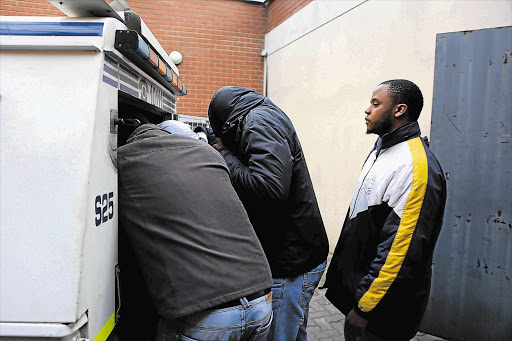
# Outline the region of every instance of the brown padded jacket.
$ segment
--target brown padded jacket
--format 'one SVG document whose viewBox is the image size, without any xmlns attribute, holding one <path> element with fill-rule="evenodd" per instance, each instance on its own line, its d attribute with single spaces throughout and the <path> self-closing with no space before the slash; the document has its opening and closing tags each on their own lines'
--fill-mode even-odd
<svg viewBox="0 0 512 341">
<path fill-rule="evenodd" d="M 133 248 L 152 301 L 160 316 L 169 320 L 199 311 L 270 288 L 272 283 L 269 265 L 244 208 L 231 184 L 228 169 L 221 155 L 207 143 L 184 136 L 171 134 L 152 124 L 144 124 L 136 129 L 125 145 L 118 149 L 119 187 L 119 209 L 120 223 Z"/>
</svg>

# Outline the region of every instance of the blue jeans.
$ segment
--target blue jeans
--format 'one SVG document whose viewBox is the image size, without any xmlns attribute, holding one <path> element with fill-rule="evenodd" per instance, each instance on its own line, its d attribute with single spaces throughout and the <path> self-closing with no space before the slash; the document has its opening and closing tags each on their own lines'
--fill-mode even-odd
<svg viewBox="0 0 512 341">
<path fill-rule="evenodd" d="M 309 308 L 309 304 L 323 274 L 326 266 L 326 260 L 324 262 L 309 272 L 303 274 L 293 278 L 288 278 L 280 279 L 274 278 L 274 283 L 272 288 L 273 298 L 272 304 L 273 316 L 272 323 L 268 337 L 268 341 L 285 341 L 292 340 L 307 341 L 307 325 Z"/>
<path fill-rule="evenodd" d="M 185 316 L 169 323 L 161 319 L 158 326 L 155 341 L 238 341 L 242 340 L 251 341 L 265 341 L 271 324 L 272 316 L 272 307 L 270 293 L 266 295 L 248 302 L 245 297 L 240 299 L 240 305 L 227 308 L 207 310 Z"/>
</svg>

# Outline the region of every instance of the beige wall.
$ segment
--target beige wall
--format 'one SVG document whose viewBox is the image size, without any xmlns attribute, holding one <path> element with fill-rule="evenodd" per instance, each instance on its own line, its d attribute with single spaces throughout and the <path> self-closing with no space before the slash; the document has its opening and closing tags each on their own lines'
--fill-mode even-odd
<svg viewBox="0 0 512 341">
<path fill-rule="evenodd" d="M 330 241 L 331 252 L 335 247 L 360 169 L 377 136 L 365 134 L 364 110 L 369 104 L 370 96 L 374 88 L 382 81 L 395 78 L 405 78 L 414 81 L 423 92 L 425 104 L 419 120 L 423 135 L 429 136 L 431 117 L 436 34 L 441 33 L 512 25 L 512 1 L 435 0 L 431 1 L 411 0 L 380 1 L 316 0 L 265 36 L 265 50 L 267 54 L 267 95 L 287 113 L 294 123 L 302 143 Z"/>
</svg>

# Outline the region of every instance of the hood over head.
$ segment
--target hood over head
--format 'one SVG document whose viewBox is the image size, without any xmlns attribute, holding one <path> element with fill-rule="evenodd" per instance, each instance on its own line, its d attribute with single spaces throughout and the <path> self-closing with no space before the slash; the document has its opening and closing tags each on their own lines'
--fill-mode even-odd
<svg viewBox="0 0 512 341">
<path fill-rule="evenodd" d="M 247 88 L 231 86 L 227 86 L 218 90 L 213 96 L 210 103 L 208 111 L 209 121 L 215 135 L 221 137 L 225 132 L 233 127 L 225 124 L 227 123 L 225 122 L 232 123 L 241 117 L 243 118 L 250 110 L 259 105 L 265 100 L 264 96 L 256 91 Z"/>
</svg>

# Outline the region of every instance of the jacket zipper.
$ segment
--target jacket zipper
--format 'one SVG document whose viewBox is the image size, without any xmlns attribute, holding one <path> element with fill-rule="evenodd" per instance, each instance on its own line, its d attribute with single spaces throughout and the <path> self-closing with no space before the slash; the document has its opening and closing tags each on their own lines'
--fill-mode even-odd
<svg viewBox="0 0 512 341">
<path fill-rule="evenodd" d="M 365 175 L 359 187 L 358 192 L 354 201 L 353 207 L 351 207 L 350 220 L 351 218 L 352 220 L 355 209 L 355 208 L 357 205 L 358 200 L 360 192 L 365 182 L 366 178 L 372 169 L 378 157 L 377 153 L 373 161 L 371 166 L 368 171 Z"/>
</svg>

